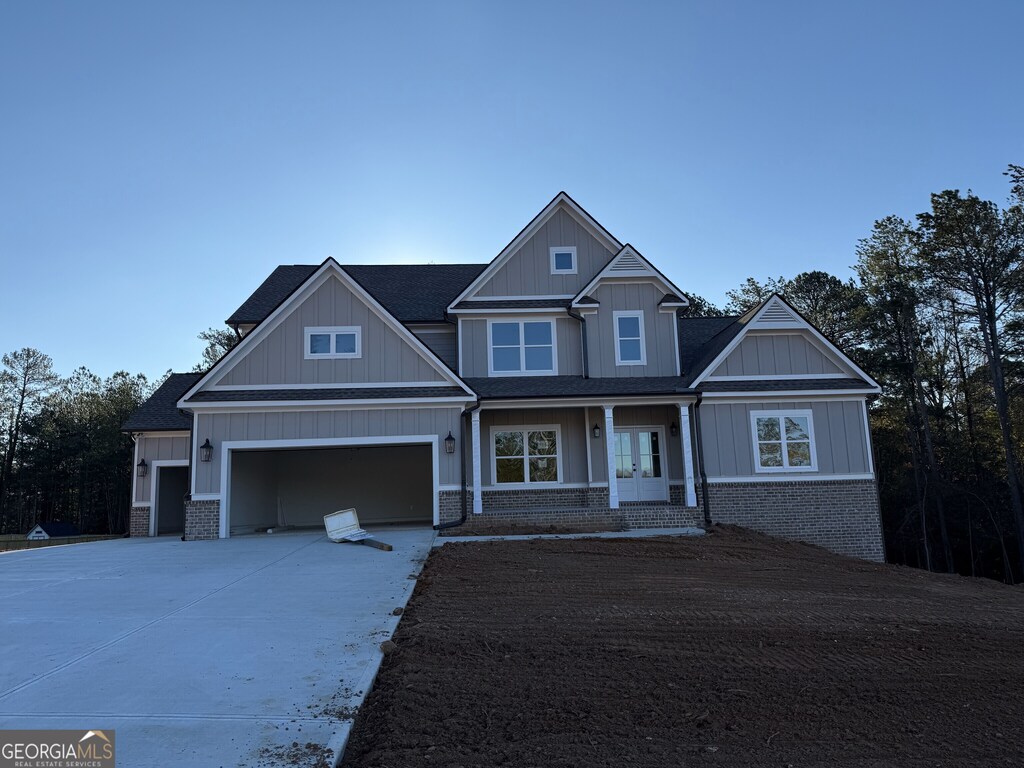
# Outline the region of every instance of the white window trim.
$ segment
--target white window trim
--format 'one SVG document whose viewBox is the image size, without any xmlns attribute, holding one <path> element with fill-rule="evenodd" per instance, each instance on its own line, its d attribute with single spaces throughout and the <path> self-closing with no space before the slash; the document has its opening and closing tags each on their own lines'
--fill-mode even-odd
<svg viewBox="0 0 1024 768">
<path fill-rule="evenodd" d="M 578 273 L 578 263 L 577 250 L 576 246 L 566 246 L 562 247 L 553 247 L 549 248 L 550 268 L 552 275 L 574 275 Z M 572 268 L 569 270 L 556 270 L 555 257 L 555 252 L 560 253 L 570 252 L 572 255 Z"/>
<path fill-rule="evenodd" d="M 361 326 L 333 326 L 331 327 L 305 327 L 304 332 L 304 359 L 311 360 L 340 359 L 357 359 L 362 357 L 361 336 Z M 336 341 L 335 334 L 345 334 L 350 333 L 355 334 L 355 353 L 339 353 L 335 352 L 319 354 L 310 353 L 310 336 L 316 334 L 329 334 L 331 339 L 331 348 L 334 349 Z"/>
<path fill-rule="evenodd" d="M 783 473 L 816 472 L 818 468 L 813 418 L 813 413 L 810 409 L 791 410 L 751 410 L 750 415 L 750 423 L 752 440 L 754 469 L 756 473 Z M 793 467 L 788 465 L 788 454 L 786 450 L 786 442 L 784 424 L 781 420 L 788 416 L 802 417 L 807 418 L 811 465 L 806 467 Z M 763 467 L 760 462 L 759 444 L 757 430 L 757 418 L 780 418 L 780 433 L 782 445 L 783 467 Z"/>
<path fill-rule="evenodd" d="M 563 445 L 560 425 L 492 425 L 489 433 L 491 478 L 490 487 L 502 490 L 560 486 L 564 477 L 562 463 Z M 496 467 L 496 452 L 495 437 L 497 432 L 522 432 L 524 441 L 524 475 L 525 481 L 520 483 L 498 483 Z M 529 482 L 529 459 L 527 439 L 526 433 L 532 431 L 554 431 L 556 435 L 556 481 Z"/>
<path fill-rule="evenodd" d="M 627 311 L 613 311 L 613 319 L 615 346 L 615 358 L 617 366 L 628 366 L 647 365 L 644 313 L 642 310 L 631 310 Z M 640 344 L 641 357 L 639 361 L 622 361 L 620 352 L 619 317 L 635 317 L 639 319 Z"/>
<path fill-rule="evenodd" d="M 557 329 L 556 320 L 549 318 L 526 318 L 509 317 L 496 319 L 487 318 L 487 353 L 488 373 L 489 377 L 528 376 L 548 376 L 557 375 L 558 370 Z M 496 323 L 518 323 L 520 327 L 520 357 L 521 371 L 495 371 L 493 365 L 492 325 Z M 547 322 L 551 327 L 552 369 L 543 371 L 526 371 L 525 366 L 525 332 L 524 323 Z"/>
</svg>

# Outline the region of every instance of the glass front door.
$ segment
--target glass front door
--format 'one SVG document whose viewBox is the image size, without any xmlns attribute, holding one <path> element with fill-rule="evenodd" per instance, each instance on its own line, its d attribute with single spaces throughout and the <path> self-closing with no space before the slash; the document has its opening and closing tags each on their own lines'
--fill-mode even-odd
<svg viewBox="0 0 1024 768">
<path fill-rule="evenodd" d="M 615 454 L 616 478 L 620 501 L 659 501 L 668 499 L 667 474 L 663 453 L 664 440 L 662 430 L 657 428 L 630 428 L 615 431 Z"/>
</svg>

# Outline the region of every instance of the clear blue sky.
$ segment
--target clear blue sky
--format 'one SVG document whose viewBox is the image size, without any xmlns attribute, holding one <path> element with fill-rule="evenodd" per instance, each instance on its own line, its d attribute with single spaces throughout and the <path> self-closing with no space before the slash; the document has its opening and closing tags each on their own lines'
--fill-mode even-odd
<svg viewBox="0 0 1024 768">
<path fill-rule="evenodd" d="M 717 301 L 741 279 L 821 269 L 848 276 L 856 241 L 887 213 L 909 216 L 927 207 L 930 192 L 957 186 L 1004 203 L 1006 163 L 1024 163 L 1021 38 L 1024 4 L 1017 2 L 808 2 L 615 3 L 5 2 L 0 10 L 0 352 L 32 345 L 50 354 L 64 374 L 83 364 L 103 376 L 121 368 L 153 375 L 191 368 L 199 357 L 198 331 L 221 323 L 278 263 L 359 262 L 488 261 L 555 193 L 564 188 L 622 241 L 629 240 L 683 288 Z"/>
</svg>

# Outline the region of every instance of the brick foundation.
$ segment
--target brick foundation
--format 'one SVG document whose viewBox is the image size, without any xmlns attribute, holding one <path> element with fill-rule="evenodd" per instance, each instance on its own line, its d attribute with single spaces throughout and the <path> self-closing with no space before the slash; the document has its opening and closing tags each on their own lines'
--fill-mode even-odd
<svg viewBox="0 0 1024 768">
<path fill-rule="evenodd" d="M 704 522 L 699 508 L 687 508 L 682 505 L 682 489 L 680 485 L 677 503 L 624 503 L 617 509 L 609 509 L 607 488 L 570 488 L 529 490 L 485 491 L 483 497 L 483 512 L 478 515 L 472 514 L 472 490 L 468 494 L 468 517 L 463 525 L 443 530 L 440 535 L 497 534 L 549 527 L 569 532 L 618 531 L 641 528 L 699 526 Z M 461 514 L 461 491 L 442 491 L 439 496 L 439 511 L 441 522 L 457 520 Z"/>
<path fill-rule="evenodd" d="M 210 539 L 215 539 L 219 537 L 220 502 L 216 500 L 185 500 L 185 522 L 184 539 L 188 541 Z"/>
<path fill-rule="evenodd" d="M 884 562 L 884 551 L 876 486 L 873 480 L 808 481 L 713 484 L 709 486 L 710 513 L 714 522 L 735 524 L 773 535 L 819 545 L 834 552 L 879 562 Z"/>
<path fill-rule="evenodd" d="M 129 533 L 130 537 L 145 537 L 149 536 L 150 522 L 150 507 L 133 506 L 130 511 L 129 526 Z"/>
</svg>

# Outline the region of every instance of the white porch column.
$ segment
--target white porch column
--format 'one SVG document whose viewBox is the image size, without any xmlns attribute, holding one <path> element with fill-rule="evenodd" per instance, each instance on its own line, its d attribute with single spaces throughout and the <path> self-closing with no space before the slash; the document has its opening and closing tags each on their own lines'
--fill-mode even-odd
<svg viewBox="0 0 1024 768">
<path fill-rule="evenodd" d="M 472 470 L 473 500 L 473 514 L 482 514 L 482 488 L 480 419 L 480 412 L 478 408 L 471 413 Z"/>
<path fill-rule="evenodd" d="M 614 431 L 613 406 L 603 405 L 604 413 L 608 475 L 609 505 L 611 509 L 619 509 L 619 499 L 617 487 Z"/>
<path fill-rule="evenodd" d="M 685 486 L 685 504 L 689 507 L 696 507 L 694 460 L 691 439 L 689 407 L 686 403 L 678 403 L 680 423 L 680 435 L 682 446 Z"/>
</svg>

